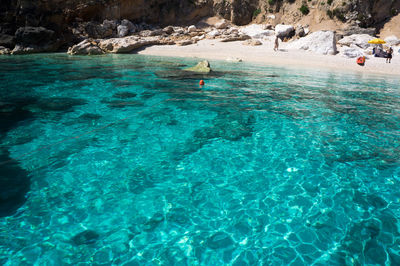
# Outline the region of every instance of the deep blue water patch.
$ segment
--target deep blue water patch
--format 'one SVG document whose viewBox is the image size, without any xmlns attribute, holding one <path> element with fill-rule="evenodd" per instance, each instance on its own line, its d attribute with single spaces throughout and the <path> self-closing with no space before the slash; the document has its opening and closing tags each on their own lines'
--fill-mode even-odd
<svg viewBox="0 0 400 266">
<path fill-rule="evenodd" d="M 197 64 L 195 60 L 126 55 L 87 57 L 53 54 L 43 55 L 0 57 L 0 236 L 0 263 L 7 265 L 77 265 L 81 264 L 116 265 L 370 265 L 397 265 L 400 261 L 399 205 L 400 141 L 400 102 L 399 78 L 358 74 L 279 68 L 242 63 L 210 62 L 214 72 L 200 75 L 185 72 L 181 69 Z M 199 79 L 205 79 L 205 86 L 199 87 Z"/>
</svg>

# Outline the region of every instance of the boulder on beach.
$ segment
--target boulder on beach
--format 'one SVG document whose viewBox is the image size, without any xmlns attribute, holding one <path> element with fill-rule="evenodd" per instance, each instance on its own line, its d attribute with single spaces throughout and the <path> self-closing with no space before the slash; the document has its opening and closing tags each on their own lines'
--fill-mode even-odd
<svg viewBox="0 0 400 266">
<path fill-rule="evenodd" d="M 253 39 L 250 39 L 246 40 L 244 43 L 243 41 L 243 45 L 253 46 L 257 46 L 262 45 L 262 42 L 258 41 L 260 40 Z"/>
<path fill-rule="evenodd" d="M 325 54 L 335 55 L 337 52 L 336 44 L 335 33 L 331 31 L 317 31 L 305 37 L 299 39 L 288 44 L 287 48 L 292 49 L 296 49 L 307 50 L 315 52 L 321 54 Z"/>
<path fill-rule="evenodd" d="M 199 62 L 196 66 L 184 69 L 185 71 L 189 71 L 203 73 L 207 73 L 211 72 L 210 63 L 206 60 Z"/>
<path fill-rule="evenodd" d="M 295 32 L 294 26 L 290 25 L 279 24 L 275 26 L 275 35 L 282 39 L 285 38 L 290 38 L 294 36 Z"/>
<path fill-rule="evenodd" d="M 225 19 L 221 21 L 216 23 L 215 26 L 215 28 L 220 29 L 226 29 L 229 25 L 228 23 Z"/>
<path fill-rule="evenodd" d="M 232 35 L 234 36 L 227 36 L 219 41 L 224 42 L 241 41 L 251 39 L 251 37 L 247 35 L 236 35 L 238 36 Z"/>
<path fill-rule="evenodd" d="M 240 32 L 251 37 L 251 38 L 260 39 L 267 36 L 271 36 L 275 34 L 275 32 L 274 31 L 269 29 L 265 29 L 265 25 L 259 24 L 251 24 L 253 25 L 246 26 L 242 28 L 241 28 Z"/>
<path fill-rule="evenodd" d="M 338 41 L 337 43 L 341 45 L 349 46 L 354 45 L 363 49 L 365 49 L 371 46 L 373 46 L 367 42 L 375 37 L 367 34 L 354 34 L 352 35 L 346 36 Z"/>
<path fill-rule="evenodd" d="M 400 41 L 396 36 L 392 35 L 393 36 L 389 36 L 384 39 L 388 45 L 395 46 L 400 45 Z"/>
<path fill-rule="evenodd" d="M 353 47 L 346 48 L 341 51 L 340 54 L 344 57 L 350 58 L 354 58 L 358 57 L 363 56 L 365 55 L 363 51 L 360 48 L 356 47 L 353 46 Z"/>
</svg>

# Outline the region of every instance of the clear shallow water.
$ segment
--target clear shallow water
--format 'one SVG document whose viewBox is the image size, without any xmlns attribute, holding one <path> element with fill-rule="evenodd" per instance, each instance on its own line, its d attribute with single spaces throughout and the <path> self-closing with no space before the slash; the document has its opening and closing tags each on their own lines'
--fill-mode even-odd
<svg viewBox="0 0 400 266">
<path fill-rule="evenodd" d="M 195 60 L 149 57 L 133 55 L 90 57 L 71 57 L 56 54 L 0 58 L 1 99 L 0 112 L 1 125 L 0 138 L 0 183 L 7 184 L 1 191 L 0 214 L 0 264 L 11 265 L 322 265 L 400 265 L 399 205 L 400 159 L 400 91 L 398 79 L 359 76 L 343 73 L 276 68 L 246 64 L 210 62 L 216 73 L 209 77 L 182 75 L 181 67 L 195 65 Z M 200 89 L 198 79 L 205 79 L 206 85 Z"/>
</svg>

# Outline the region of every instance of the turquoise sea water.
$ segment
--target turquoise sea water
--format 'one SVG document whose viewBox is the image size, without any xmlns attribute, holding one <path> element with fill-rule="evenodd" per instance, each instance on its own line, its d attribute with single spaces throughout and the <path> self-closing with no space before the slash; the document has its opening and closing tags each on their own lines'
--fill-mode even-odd
<svg viewBox="0 0 400 266">
<path fill-rule="evenodd" d="M 399 79 L 358 74 L 270 67 L 243 63 L 210 62 L 215 72 L 210 76 L 187 75 L 180 70 L 197 62 L 193 59 L 158 58 L 135 55 L 111 55 L 95 57 L 71 57 L 62 54 L 0 57 L 0 264 L 9 265 L 365 265 L 400 265 L 400 92 Z M 205 86 L 199 87 L 199 79 L 205 79 Z"/>
</svg>

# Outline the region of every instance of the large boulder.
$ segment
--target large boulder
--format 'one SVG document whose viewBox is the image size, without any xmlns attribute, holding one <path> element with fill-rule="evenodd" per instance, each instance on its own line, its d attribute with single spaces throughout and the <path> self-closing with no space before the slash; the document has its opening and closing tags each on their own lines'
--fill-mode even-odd
<svg viewBox="0 0 400 266">
<path fill-rule="evenodd" d="M 396 36 L 392 35 L 393 36 L 388 36 L 388 37 L 384 39 L 388 45 L 395 46 L 400 45 L 400 41 Z"/>
<path fill-rule="evenodd" d="M 121 21 L 121 25 L 127 27 L 127 28 L 129 32 L 129 33 L 133 33 L 137 31 L 138 31 L 138 27 L 130 21 L 126 19 L 124 19 Z"/>
<path fill-rule="evenodd" d="M 188 32 L 196 32 L 197 30 L 196 26 L 194 25 L 192 25 L 188 27 Z"/>
<path fill-rule="evenodd" d="M 108 53 L 129 53 L 136 49 L 140 48 L 144 46 L 158 44 L 160 43 L 160 39 L 158 37 L 140 38 L 136 36 L 127 36 L 129 37 L 121 38 L 114 38 L 102 40 L 99 40 L 99 44 L 98 45 L 102 50 Z"/>
<path fill-rule="evenodd" d="M 273 30 L 265 29 L 265 25 L 259 24 L 253 24 L 241 28 L 240 31 L 242 33 L 251 37 L 251 38 L 260 39 L 267 36 L 271 36 L 275 34 L 275 33 Z"/>
<path fill-rule="evenodd" d="M 290 25 L 279 24 L 275 26 L 275 35 L 280 38 L 282 39 L 286 38 L 290 38 L 294 36 L 295 32 L 294 26 Z"/>
<path fill-rule="evenodd" d="M 304 37 L 306 34 L 304 29 L 301 25 L 297 25 L 295 31 L 295 35 L 298 37 Z"/>
<path fill-rule="evenodd" d="M 229 25 L 227 21 L 225 19 L 221 21 L 216 23 L 215 26 L 216 29 L 224 29 L 228 28 Z"/>
<path fill-rule="evenodd" d="M 189 71 L 203 73 L 209 73 L 211 70 L 209 62 L 206 60 L 199 62 L 196 66 L 184 69 L 185 71 Z"/>
<path fill-rule="evenodd" d="M 79 43 L 69 48 L 67 53 L 71 55 L 95 55 L 104 54 L 104 51 L 99 47 L 97 42 L 86 39 Z"/>
<path fill-rule="evenodd" d="M 335 55 L 337 52 L 335 36 L 335 33 L 331 31 L 317 31 L 305 37 L 299 39 L 288 44 L 287 48 L 292 49 L 298 49 L 307 50 L 322 54 L 328 54 Z"/>
<path fill-rule="evenodd" d="M 345 57 L 350 58 L 354 58 L 358 57 L 363 56 L 365 55 L 363 51 L 360 48 L 356 47 L 353 46 L 353 47 L 346 48 L 341 51 L 340 54 Z"/>
<path fill-rule="evenodd" d="M 128 35 L 129 33 L 129 29 L 128 27 L 123 25 L 119 25 L 117 28 L 117 31 L 118 37 L 124 37 Z"/>
<path fill-rule="evenodd" d="M 337 42 L 338 44 L 346 46 L 356 45 L 358 47 L 365 49 L 371 46 L 372 45 L 367 42 L 375 37 L 365 34 L 352 34 L 354 35 L 346 36 Z"/>
<path fill-rule="evenodd" d="M 241 35 L 232 35 L 232 36 L 230 35 L 226 36 L 219 41 L 223 42 L 227 42 L 240 41 L 251 39 L 251 37 L 247 35 L 239 34 Z"/>
</svg>

